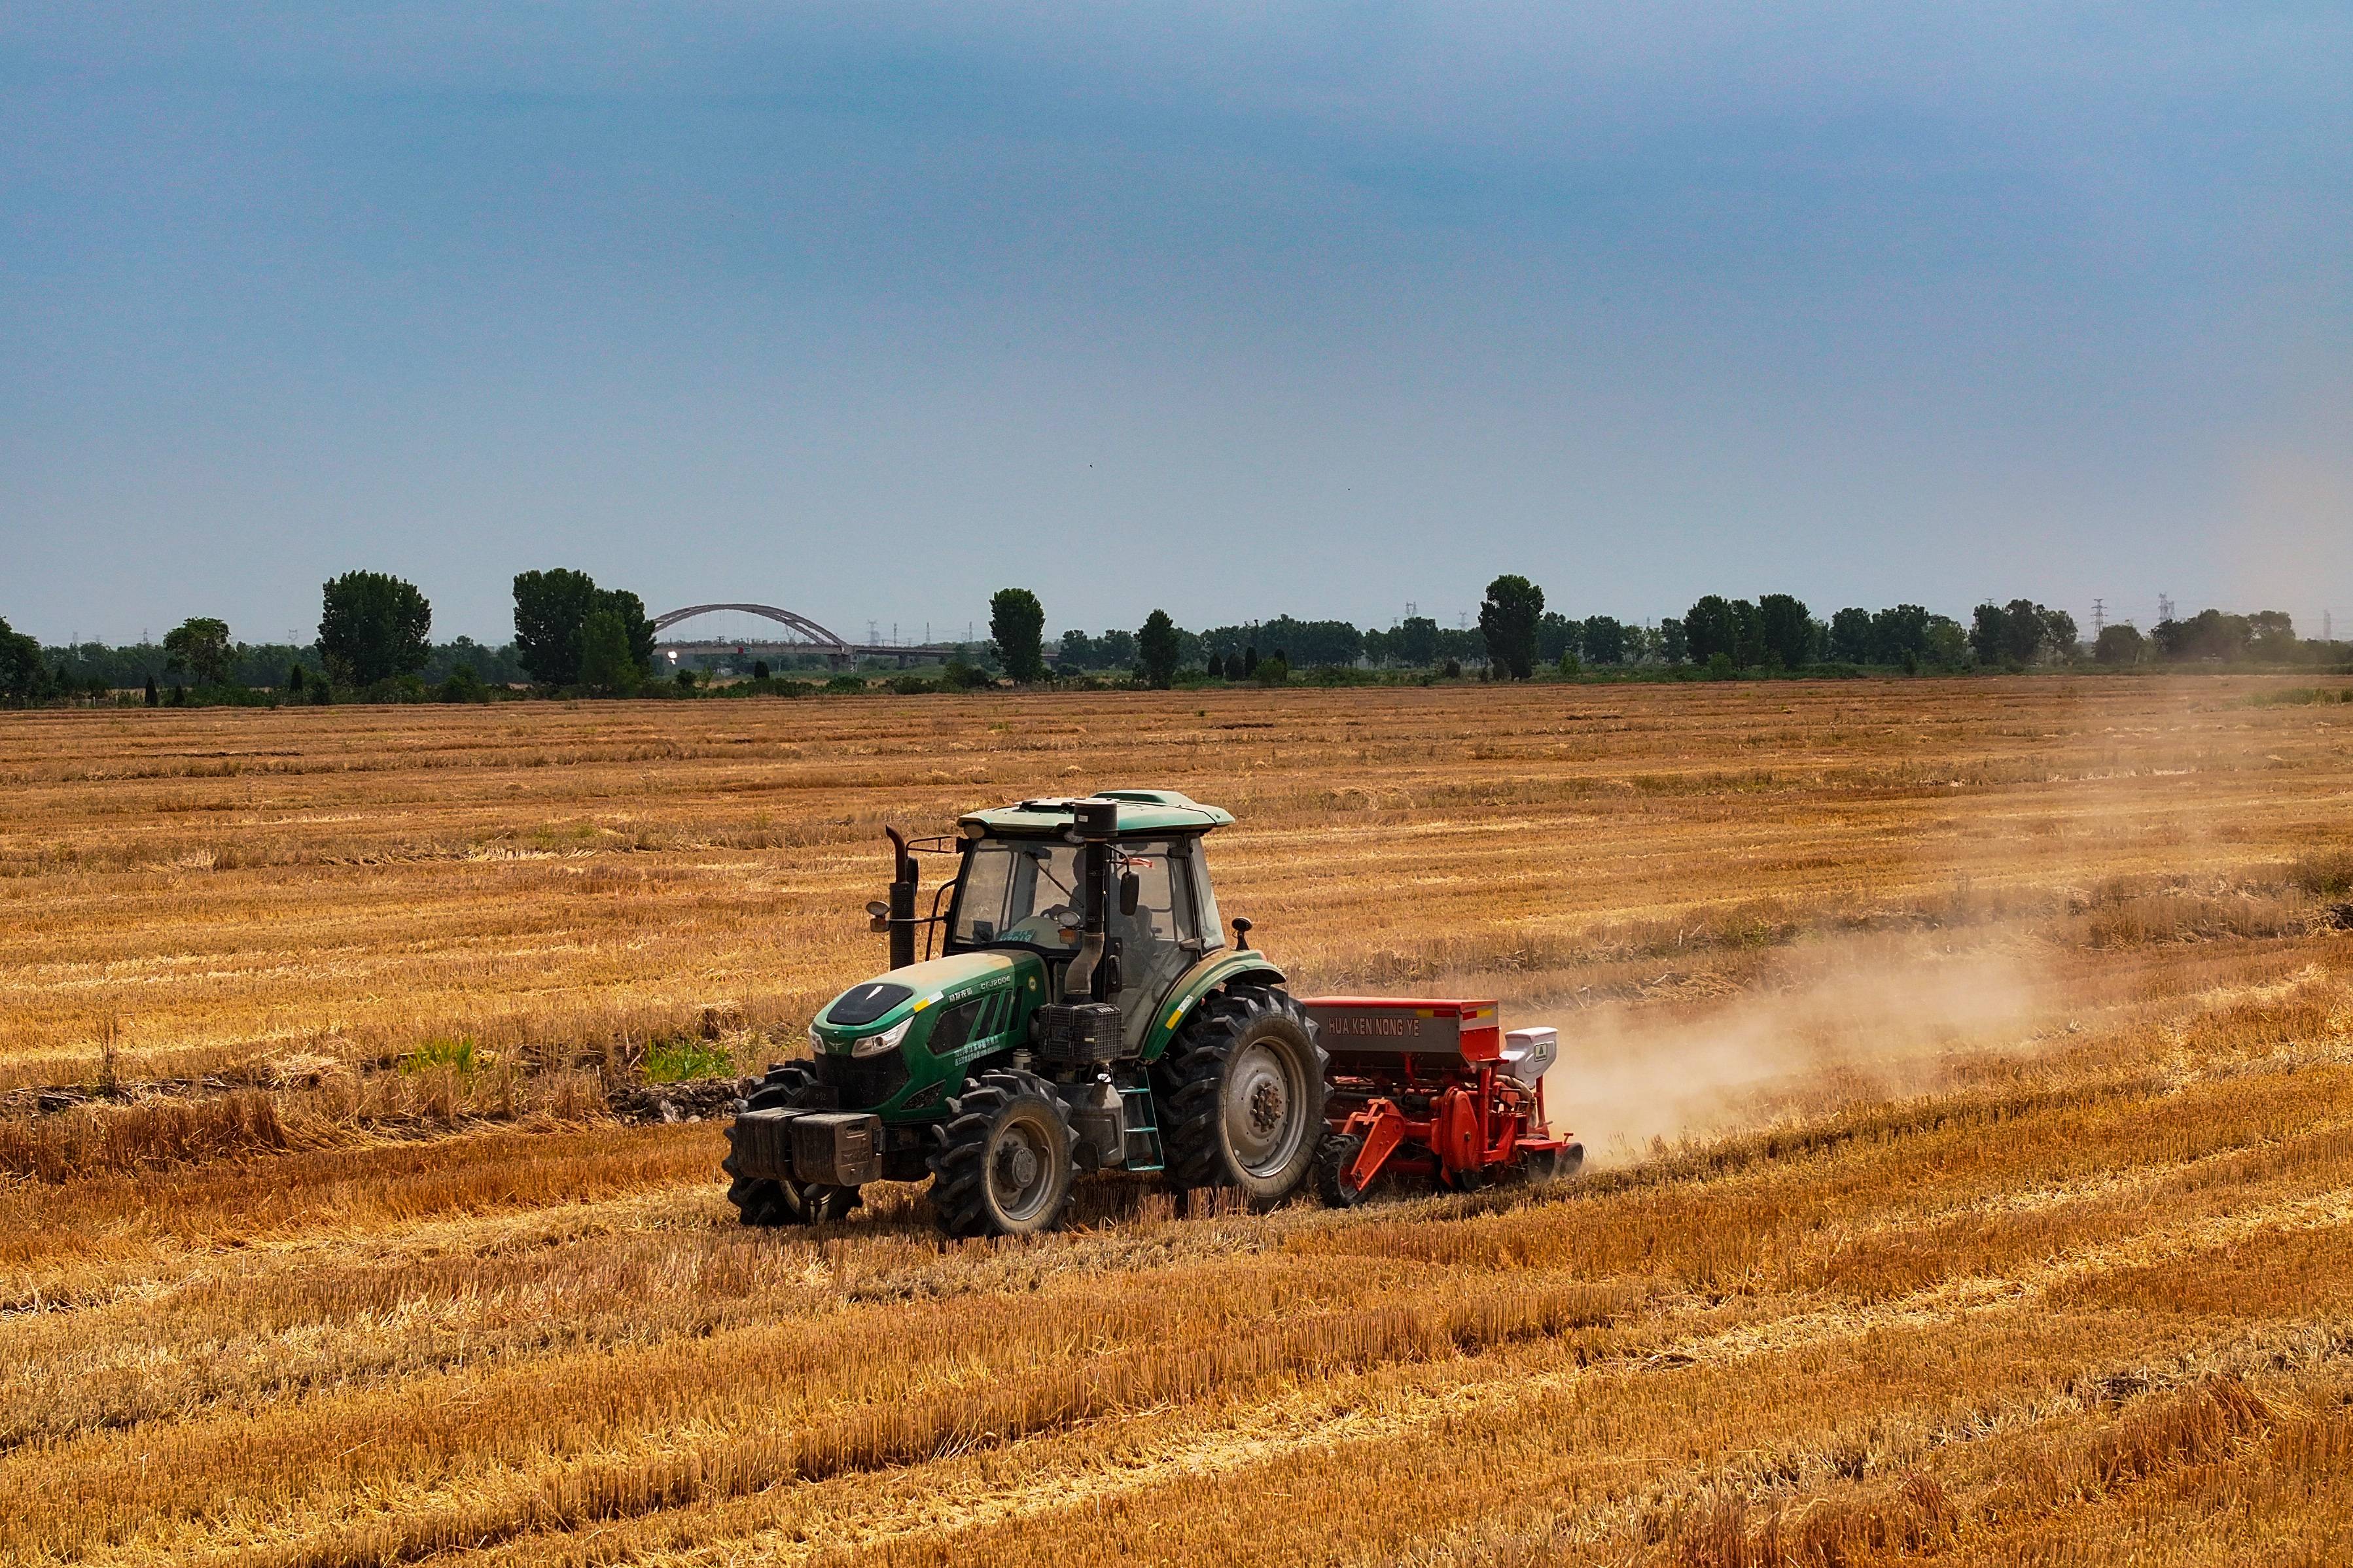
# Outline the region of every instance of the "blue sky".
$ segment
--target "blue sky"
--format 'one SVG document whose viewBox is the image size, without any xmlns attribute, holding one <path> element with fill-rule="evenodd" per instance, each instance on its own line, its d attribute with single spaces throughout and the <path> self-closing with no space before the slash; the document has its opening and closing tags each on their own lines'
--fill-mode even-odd
<svg viewBox="0 0 2353 1568">
<path fill-rule="evenodd" d="M 962 629 L 997 585 L 1037 587 L 1051 627 L 1134 626 L 1155 605 L 1194 626 L 1291 611 L 1387 625 L 1409 601 L 1451 623 L 1498 571 L 1525 572 L 1571 614 L 1673 615 L 1699 593 L 1796 592 L 1820 610 L 1914 599 L 1956 613 L 1989 594 L 2151 619 L 2157 595 L 2353 623 L 2353 7 L 2232 5 L 17 5 L 0 6 L 0 615 L 43 637 L 132 638 L 209 613 L 256 641 L 315 625 L 319 582 L 352 565 L 398 572 L 433 598 L 437 634 L 504 639 L 514 571 L 571 563 L 663 607 L 723 597 L 781 603 L 849 633 Z"/>
</svg>

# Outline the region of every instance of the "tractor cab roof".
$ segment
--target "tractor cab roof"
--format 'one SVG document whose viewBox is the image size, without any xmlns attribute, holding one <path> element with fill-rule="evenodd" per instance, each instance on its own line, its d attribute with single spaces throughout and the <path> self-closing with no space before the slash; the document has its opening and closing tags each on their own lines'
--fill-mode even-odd
<svg viewBox="0 0 2353 1568">
<path fill-rule="evenodd" d="M 1222 809 L 1199 804 L 1178 792 L 1164 790 L 1103 790 L 1084 797 L 1048 797 L 1028 800 L 1010 806 L 966 814 L 958 820 L 963 836 L 973 838 L 997 836 L 1060 836 L 1071 827 L 1079 801 L 1117 801 L 1116 833 L 1122 837 L 1205 831 L 1233 823 L 1233 817 Z"/>
</svg>

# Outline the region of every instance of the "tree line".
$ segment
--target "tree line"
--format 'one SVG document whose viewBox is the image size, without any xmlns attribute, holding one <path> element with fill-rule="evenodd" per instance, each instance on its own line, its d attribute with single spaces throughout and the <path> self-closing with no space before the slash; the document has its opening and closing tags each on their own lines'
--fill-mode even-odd
<svg viewBox="0 0 2353 1568">
<path fill-rule="evenodd" d="M 160 645 L 117 647 L 93 643 L 44 649 L 0 619 L 0 696 L 19 703 L 141 691 L 148 706 L 196 699 L 213 702 L 258 698 L 331 702 L 338 693 L 368 700 L 480 699 L 495 688 L 520 684 L 606 695 L 633 693 L 653 674 L 655 633 L 638 594 L 601 588 L 584 572 L 560 568 L 520 574 L 513 580 L 515 638 L 495 649 L 464 637 L 438 645 L 430 642 L 431 605 L 416 585 L 385 574 L 356 570 L 323 584 L 317 639 L 309 645 L 236 643 L 225 620 L 193 616 L 167 633 Z"/>
<path fill-rule="evenodd" d="M 2301 638 L 2285 612 L 2229 613 L 2211 608 L 2141 631 L 2128 624 L 2107 625 L 2087 643 L 2072 616 L 2024 598 L 1977 605 L 1967 624 L 1916 605 L 1842 608 L 1822 619 L 1793 595 L 1702 595 L 1682 615 L 1651 626 L 1599 615 L 1577 619 L 1548 607 L 1543 589 L 1524 575 L 1503 574 L 1489 584 L 1474 631 L 1411 615 L 1388 629 L 1288 616 L 1189 631 L 1155 608 L 1136 630 L 1062 631 L 1047 658 L 1045 607 L 1031 589 L 1003 588 L 990 601 L 990 641 L 959 652 L 938 680 L 902 675 L 887 683 L 902 691 L 1100 676 L 1160 688 L 1195 680 L 1282 684 L 1307 671 L 1323 679 L 1419 671 L 1428 678 L 1530 679 L 1541 669 L 1566 676 L 1595 671 L 1720 677 L 1807 671 L 2020 669 L 2084 664 L 2112 668 L 2215 663 L 2341 664 L 2353 657 L 2348 643 Z M 495 648 L 465 637 L 432 644 L 430 603 L 414 584 L 385 574 L 354 570 L 322 584 L 317 640 L 309 645 L 237 642 L 219 617 L 190 616 L 155 646 L 43 647 L 0 619 L 0 700 L 19 706 L 68 700 L 179 701 L 480 700 L 508 688 L 600 697 L 696 690 L 699 672 L 684 668 L 655 686 L 653 626 L 637 593 L 600 587 L 586 572 L 550 567 L 513 577 L 513 640 Z M 749 687 L 789 695 L 807 689 L 756 663 Z M 865 689 L 863 679 L 838 675 L 829 689 Z"/>
<path fill-rule="evenodd" d="M 2210 609 L 2184 620 L 2167 619 L 2146 636 L 2128 624 L 2107 626 L 2087 644 L 2071 615 L 2024 598 L 1977 605 L 1968 625 L 1916 605 L 1841 608 L 1824 620 L 1793 595 L 1767 593 L 1753 600 L 1704 595 L 1684 614 L 1651 626 L 1602 615 L 1575 619 L 1547 607 L 1543 589 L 1525 576 L 1505 574 L 1488 584 L 1476 631 L 1440 627 L 1431 617 L 1409 616 L 1386 630 L 1289 617 L 1191 633 L 1156 609 L 1138 631 L 1063 632 L 1059 642 L 1059 671 L 1121 671 L 1147 685 L 1166 686 L 1181 679 L 1282 681 L 1296 669 L 1426 670 L 1455 675 L 1473 666 L 1488 678 L 1528 679 L 1542 668 L 1572 675 L 1596 668 L 1715 675 L 1811 671 L 2020 669 L 2087 663 L 2109 667 L 2193 662 L 2342 663 L 2353 655 L 2347 643 L 2300 639 L 2283 611 L 2238 616 Z M 1029 590 L 1008 589 L 993 600 L 992 635 L 1016 680 L 1043 679 L 1042 608 Z"/>
</svg>

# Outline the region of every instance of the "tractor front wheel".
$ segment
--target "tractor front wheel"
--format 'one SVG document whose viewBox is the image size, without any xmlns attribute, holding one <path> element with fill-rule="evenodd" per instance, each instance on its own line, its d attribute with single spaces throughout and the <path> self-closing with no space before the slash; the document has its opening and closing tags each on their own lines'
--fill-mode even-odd
<svg viewBox="0 0 2353 1568">
<path fill-rule="evenodd" d="M 929 1164 L 934 1177 L 929 1199 L 939 1228 L 952 1237 L 1031 1235 L 1055 1226 L 1067 1205 L 1076 1168 L 1071 1133 L 1063 1107 L 1045 1080 L 1025 1072 L 1003 1068 L 981 1074 L 965 1094 L 950 1102 L 950 1119 L 940 1128 Z"/>
<path fill-rule="evenodd" d="M 758 1179 L 738 1178 L 731 1182 L 727 1196 L 739 1212 L 739 1220 L 745 1226 L 767 1227 L 832 1223 L 843 1219 L 862 1202 L 860 1188 L 806 1184 L 791 1178 Z"/>
<path fill-rule="evenodd" d="M 1290 1197 L 1310 1178 L 1326 1128 L 1325 1058 L 1304 1011 L 1285 991 L 1265 985 L 1234 984 L 1199 1005 L 1168 1048 L 1155 1087 L 1169 1113 L 1164 1130 L 1167 1178 L 1178 1187 L 1231 1186 L 1240 1189 L 1255 1207 L 1267 1208 Z"/>
</svg>

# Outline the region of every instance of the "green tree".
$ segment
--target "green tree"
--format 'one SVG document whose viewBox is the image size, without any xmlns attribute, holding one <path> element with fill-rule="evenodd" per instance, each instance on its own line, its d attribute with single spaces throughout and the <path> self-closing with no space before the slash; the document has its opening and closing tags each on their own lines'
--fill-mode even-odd
<svg viewBox="0 0 2353 1568">
<path fill-rule="evenodd" d="M 2002 658 L 2024 666 L 2036 662 L 2048 641 L 2048 614 L 2042 606 L 2030 600 L 2021 598 L 2010 601 L 2003 609 Z"/>
<path fill-rule="evenodd" d="M 1337 620 L 1303 621 L 1284 614 L 1257 627 L 1256 634 L 1285 650 L 1289 660 L 1300 668 L 1353 665 L 1363 652 L 1363 634 L 1351 623 Z"/>
<path fill-rule="evenodd" d="M 1901 605 L 1872 615 L 1866 662 L 1892 666 L 1915 662 L 1928 654 L 1928 628 L 1932 617 L 1923 605 Z"/>
<path fill-rule="evenodd" d="M 28 705 L 47 700 L 51 677 L 37 639 L 27 635 L 15 632 L 5 618 L 0 618 L 0 700 Z"/>
<path fill-rule="evenodd" d="M 583 683 L 584 631 L 588 617 L 600 610 L 612 614 L 622 626 L 630 658 L 641 679 L 651 673 L 656 634 L 639 596 L 627 590 L 600 590 L 590 574 L 572 569 L 558 568 L 519 574 L 513 580 L 516 658 L 533 682 L 560 687 Z"/>
<path fill-rule="evenodd" d="M 1923 624 L 1919 654 L 1906 656 L 1907 665 L 1922 660 L 1956 669 L 1965 664 L 1970 650 L 1968 632 L 1952 617 L 1929 615 Z"/>
<path fill-rule="evenodd" d="M 993 595 L 990 603 L 990 630 L 1007 671 L 1017 683 L 1033 683 L 1044 679 L 1046 668 L 1042 650 L 1044 615 L 1036 594 L 1024 588 L 1005 588 Z"/>
<path fill-rule="evenodd" d="M 581 625 L 578 683 L 600 693 L 623 697 L 636 690 L 643 673 L 633 657 L 627 627 L 619 615 L 607 607 L 593 610 Z"/>
<path fill-rule="evenodd" d="M 1273 687 L 1287 685 L 1290 676 L 1290 664 L 1282 650 L 1277 649 L 1271 656 L 1256 663 L 1252 671 L 1252 677 L 1261 686 Z"/>
<path fill-rule="evenodd" d="M 1676 617 L 1667 617 L 1661 621 L 1658 632 L 1660 653 L 1667 663 L 1679 665 L 1686 662 L 1691 656 L 1684 621 Z"/>
<path fill-rule="evenodd" d="M 2253 640 L 2253 629 L 2248 617 L 2208 608 L 2184 620 L 2161 621 L 2154 630 L 2154 642 L 2167 658 L 2212 660 L 2234 660 L 2244 657 Z"/>
<path fill-rule="evenodd" d="M 1141 668 L 1146 684 L 1151 688 L 1164 689 L 1169 687 L 1178 666 L 1180 643 L 1178 632 L 1171 618 L 1164 610 L 1155 609 L 1150 613 L 1136 637 Z"/>
<path fill-rule="evenodd" d="M 1989 664 L 2000 662 L 2009 646 L 2010 637 L 2007 613 L 2000 606 L 1988 600 L 1976 606 L 1968 636 L 1969 647 L 1980 662 Z"/>
<path fill-rule="evenodd" d="M 2095 642 L 2093 656 L 2095 662 L 2104 665 L 2138 665 L 2147 658 L 2147 642 L 2137 627 L 2127 624 L 2118 624 L 2103 627 Z"/>
<path fill-rule="evenodd" d="M 652 672 L 656 634 L 639 595 L 627 590 L 606 590 L 598 595 L 598 606 L 611 611 L 622 624 L 632 660 L 642 677 Z"/>
<path fill-rule="evenodd" d="M 2247 617 L 2253 637 L 2248 652 L 2253 658 L 2271 662 L 2285 662 L 2301 657 L 2303 647 L 2295 632 L 2292 617 L 2285 611 L 2257 611 Z"/>
<path fill-rule="evenodd" d="M 599 606 L 600 594 L 588 574 L 565 568 L 521 573 L 512 579 L 516 655 L 529 677 L 539 684 L 562 687 L 577 684 L 581 681 L 582 632 L 586 620 Z"/>
<path fill-rule="evenodd" d="M 169 659 L 168 668 L 191 671 L 201 687 L 223 684 L 233 662 L 228 626 L 224 621 L 210 617 L 191 617 L 166 635 L 162 645 Z"/>
<path fill-rule="evenodd" d="M 1429 668 L 1436 663 L 1438 657 L 1438 626 L 1433 617 L 1415 616 L 1404 618 L 1391 634 L 1390 647 L 1393 653 L 1401 663 L 1410 668 Z"/>
<path fill-rule="evenodd" d="M 2080 632 L 2072 615 L 2063 610 L 2041 609 L 2043 642 L 2052 658 L 2063 662 L 2073 662 L 2077 656 L 2080 644 Z"/>
<path fill-rule="evenodd" d="M 1735 645 L 1732 656 L 1737 668 L 1751 668 L 1764 664 L 1768 651 L 1762 638 L 1762 624 L 1757 606 L 1747 599 L 1735 599 L 1731 605 L 1735 627 Z"/>
<path fill-rule="evenodd" d="M 1811 662 L 1811 622 L 1807 605 L 1786 593 L 1762 595 L 1757 605 L 1757 637 L 1764 657 L 1757 661 L 1778 660 L 1782 668 L 1798 669 Z"/>
<path fill-rule="evenodd" d="M 1694 662 L 1709 665 L 1719 652 L 1728 659 L 1736 659 L 1740 628 L 1734 605 L 1720 595 L 1709 595 L 1696 600 L 1681 621 L 1688 656 Z"/>
<path fill-rule="evenodd" d="M 1581 648 L 1582 626 L 1556 610 L 1547 609 L 1539 618 L 1537 626 L 1536 657 L 1539 662 L 1556 664 L 1563 658 L 1576 656 Z"/>
<path fill-rule="evenodd" d="M 1627 637 L 1625 626 L 1613 616 L 1597 616 L 1586 619 L 1581 625 L 1577 639 L 1585 658 L 1597 665 L 1614 665 L 1625 662 Z"/>
<path fill-rule="evenodd" d="M 1830 657 L 1838 662 L 1860 665 L 1873 662 L 1872 616 L 1859 606 L 1838 610 L 1830 623 Z"/>
<path fill-rule="evenodd" d="M 1480 631 L 1485 641 L 1491 667 L 1516 679 L 1526 679 L 1532 673 L 1537 648 L 1537 628 L 1545 607 L 1542 590 L 1523 575 L 1503 574 L 1490 583 L 1479 616 Z"/>
<path fill-rule="evenodd" d="M 428 602 L 413 584 L 385 574 L 352 571 L 324 584 L 318 645 L 333 678 L 342 683 L 364 686 L 422 668 L 427 656 L 431 615 Z"/>
</svg>

